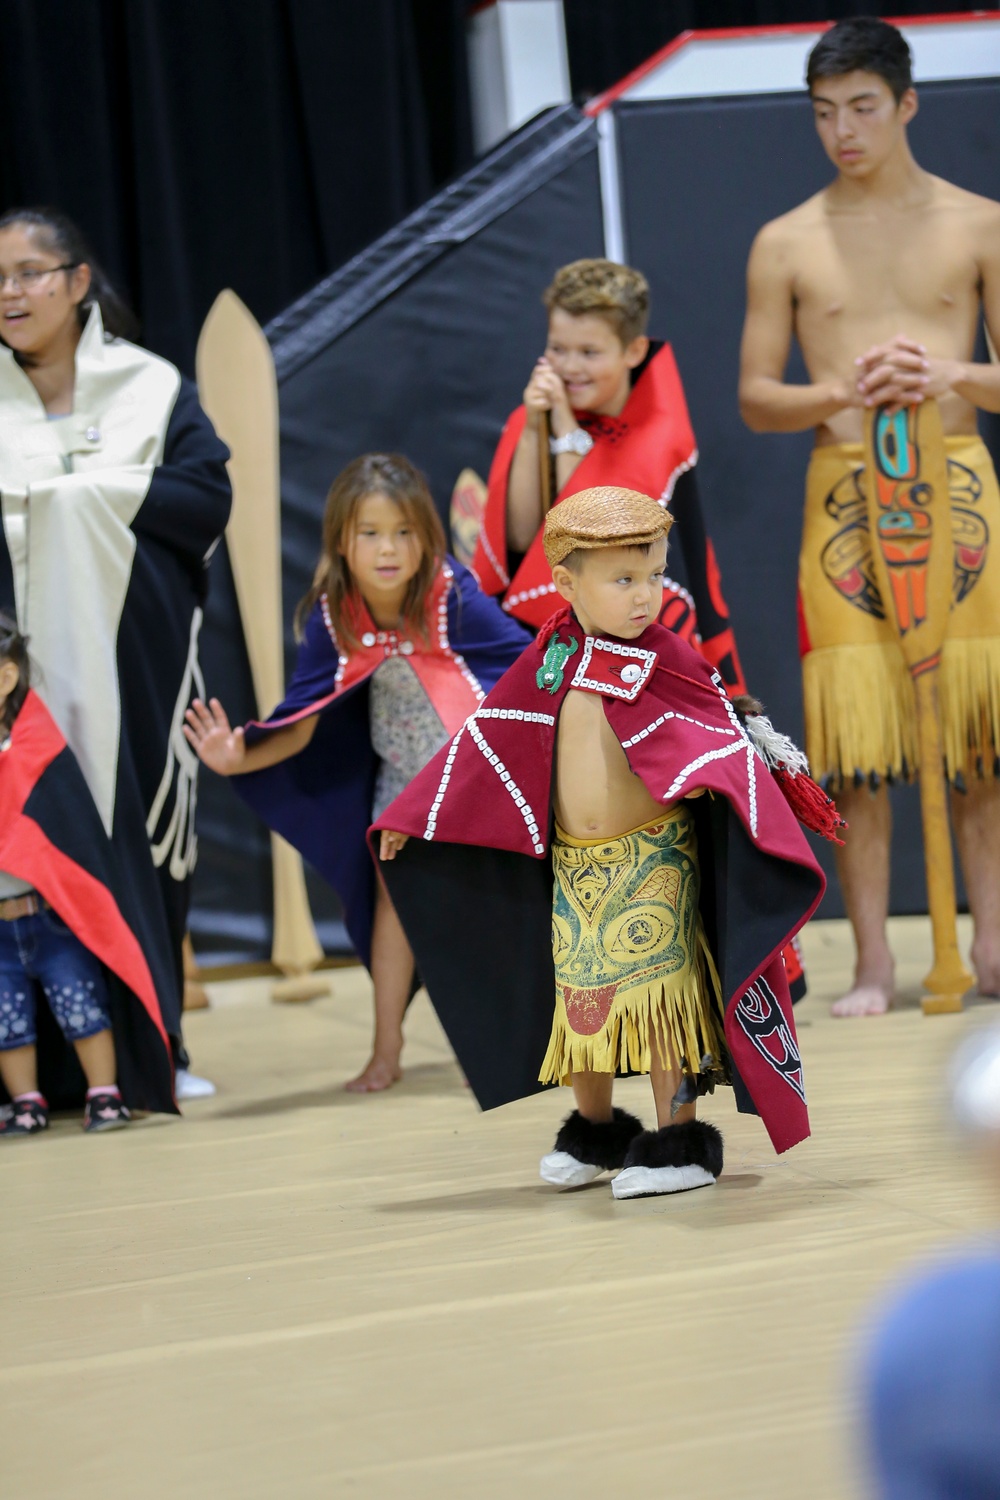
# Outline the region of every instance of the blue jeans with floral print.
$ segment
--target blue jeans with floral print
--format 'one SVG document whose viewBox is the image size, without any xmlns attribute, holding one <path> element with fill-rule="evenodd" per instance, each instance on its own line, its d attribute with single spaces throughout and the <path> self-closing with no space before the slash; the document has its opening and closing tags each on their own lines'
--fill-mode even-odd
<svg viewBox="0 0 1000 1500">
<path fill-rule="evenodd" d="M 0 1052 L 32 1044 L 36 1041 L 35 1004 L 35 984 L 39 985 L 62 1032 L 72 1045 L 110 1027 L 107 987 L 101 964 L 51 909 L 44 908 L 37 913 L 8 921 L 0 921 Z"/>
</svg>

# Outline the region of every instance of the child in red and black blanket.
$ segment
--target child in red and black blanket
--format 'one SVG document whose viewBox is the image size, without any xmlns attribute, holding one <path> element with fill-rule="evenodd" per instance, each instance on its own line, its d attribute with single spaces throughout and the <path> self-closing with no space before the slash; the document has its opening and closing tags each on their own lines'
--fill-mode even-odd
<svg viewBox="0 0 1000 1500">
<path fill-rule="evenodd" d="M 482 1107 L 506 1104 L 546 1083 L 572 1083 L 577 1103 L 540 1166 L 546 1183 L 578 1187 L 611 1170 L 616 1198 L 680 1191 L 713 1183 L 722 1169 L 722 1139 L 716 1127 L 695 1119 L 696 1099 L 722 1082 L 732 1082 L 740 1108 L 760 1113 L 776 1149 L 783 1151 L 809 1134 L 804 1089 L 782 949 L 820 901 L 824 881 L 789 803 L 819 830 L 832 834 L 839 822 L 833 804 L 808 777 L 802 756 L 748 702 L 742 719 L 717 675 L 697 652 L 657 623 L 670 518 L 653 498 L 607 486 L 568 498 L 545 518 L 545 548 L 557 591 L 567 603 L 454 738 L 376 823 L 372 837 L 393 902 L 413 944 L 422 978 Z M 651 1131 L 611 1103 L 617 1071 L 649 1073 L 658 1128 Z"/>
<path fill-rule="evenodd" d="M 713 547 L 705 531 L 696 478 L 698 451 L 678 368 L 670 345 L 647 338 L 650 301 L 649 283 L 638 269 L 597 257 L 563 265 L 543 295 L 549 323 L 544 352 L 535 363 L 520 406 L 508 418 L 491 466 L 487 501 L 473 566 L 487 593 L 498 596 L 507 612 L 537 631 L 556 604 L 556 590 L 543 551 L 539 443 L 547 417 L 555 504 L 584 489 L 611 484 L 655 496 L 673 515 L 683 561 L 684 583 L 665 577 L 659 622 L 695 645 L 718 671 L 728 691 L 742 693 L 745 687 Z"/>
<path fill-rule="evenodd" d="M 84 1130 L 95 1133 L 122 1127 L 132 1119 L 123 1094 L 134 1107 L 175 1112 L 170 1051 L 153 982 L 140 945 L 141 917 L 127 921 L 120 902 L 128 909 L 127 887 L 117 873 L 112 850 L 79 767 L 47 709 L 29 685 L 30 664 L 25 639 L 7 617 L 0 614 L 0 1079 L 7 1099 L 0 1118 L 0 1138 L 11 1141 L 39 1134 L 49 1125 L 49 1094 L 56 1105 L 68 1104 L 85 1092 Z"/>
<path fill-rule="evenodd" d="M 374 983 L 375 1022 L 372 1058 L 347 1087 L 351 1092 L 381 1092 L 401 1077 L 402 1022 L 414 979 L 413 954 L 382 886 L 377 884 L 365 841 L 368 826 L 470 715 L 531 637 L 481 593 L 471 573 L 445 554 L 445 536 L 425 480 L 404 456 L 369 454 L 352 461 L 331 486 L 325 510 L 321 554 L 312 588 L 299 607 L 301 636 L 295 672 L 285 699 L 264 722 L 232 730 L 220 703 L 196 701 L 187 715 L 186 736 L 206 766 L 228 777 L 243 798 L 326 878 L 342 900 L 348 932 Z"/>
</svg>

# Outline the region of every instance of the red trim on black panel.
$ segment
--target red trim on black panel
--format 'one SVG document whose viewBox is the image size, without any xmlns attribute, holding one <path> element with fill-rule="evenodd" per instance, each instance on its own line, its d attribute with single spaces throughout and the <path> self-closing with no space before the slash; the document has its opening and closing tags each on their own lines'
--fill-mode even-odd
<svg viewBox="0 0 1000 1500">
<path fill-rule="evenodd" d="M 832 22 L 793 23 L 766 26 L 687 30 L 682 32 L 614 85 L 590 101 L 585 107 L 585 113 L 592 117 L 602 112 L 675 53 L 693 42 L 727 40 L 809 33 L 820 34 L 833 26 Z M 909 27 L 983 21 L 1000 22 L 1000 13 L 979 11 L 884 18 L 894 25 Z"/>
</svg>

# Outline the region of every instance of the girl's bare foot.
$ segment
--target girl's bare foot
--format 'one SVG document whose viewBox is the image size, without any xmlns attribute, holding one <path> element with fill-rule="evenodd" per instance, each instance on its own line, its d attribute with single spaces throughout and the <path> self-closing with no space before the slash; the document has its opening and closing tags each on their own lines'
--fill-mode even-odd
<svg viewBox="0 0 1000 1500">
<path fill-rule="evenodd" d="M 892 986 L 879 984 L 859 984 L 831 1006 L 831 1014 L 836 1017 L 853 1017 L 885 1014 L 891 1008 L 892 994 Z"/>
<path fill-rule="evenodd" d="M 345 1088 L 348 1092 L 359 1093 L 379 1092 L 388 1089 L 403 1076 L 398 1061 L 392 1061 L 373 1056 L 369 1063 L 359 1075 L 345 1084 Z"/>
</svg>

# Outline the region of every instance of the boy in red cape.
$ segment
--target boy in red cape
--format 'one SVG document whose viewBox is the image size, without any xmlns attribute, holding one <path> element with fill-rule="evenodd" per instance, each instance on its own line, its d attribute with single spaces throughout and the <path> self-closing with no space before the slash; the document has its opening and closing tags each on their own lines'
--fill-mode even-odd
<svg viewBox="0 0 1000 1500">
<path fill-rule="evenodd" d="M 577 1103 L 540 1166 L 544 1181 L 571 1188 L 614 1170 L 613 1194 L 620 1198 L 684 1190 L 713 1183 L 722 1169 L 722 1139 L 716 1128 L 695 1118 L 696 1099 L 722 1082 L 732 1082 L 740 1109 L 760 1113 L 776 1150 L 783 1151 L 809 1134 L 804 1089 L 782 949 L 817 907 L 825 884 L 789 804 L 796 803 L 812 826 L 831 835 L 838 821 L 832 804 L 807 776 L 804 758 L 749 704 L 741 717 L 705 659 L 658 623 L 670 517 L 654 499 L 628 490 L 603 486 L 569 498 L 545 518 L 544 545 L 556 590 L 567 602 L 454 737 L 379 819 L 373 831 L 389 893 L 413 946 L 419 970 L 480 1105 L 496 1107 L 553 1082 L 572 1083 Z M 611 1102 L 618 1070 L 650 1074 L 658 1128 L 651 1132 Z"/>
<path fill-rule="evenodd" d="M 645 336 L 650 304 L 649 284 L 639 270 L 601 258 L 577 260 L 559 269 L 543 297 L 550 319 L 545 350 L 533 369 L 521 405 L 508 418 L 490 469 L 487 501 L 473 566 L 486 594 L 498 595 L 505 611 L 537 631 L 556 607 L 556 591 L 543 549 L 539 442 L 549 440 L 555 504 L 584 489 L 614 484 L 656 497 L 674 516 L 684 565 L 685 585 L 666 577 L 659 621 L 695 645 L 719 672 L 728 691 L 746 691 L 713 547 L 705 532 L 695 474 L 698 452 L 672 347 Z"/>
</svg>

